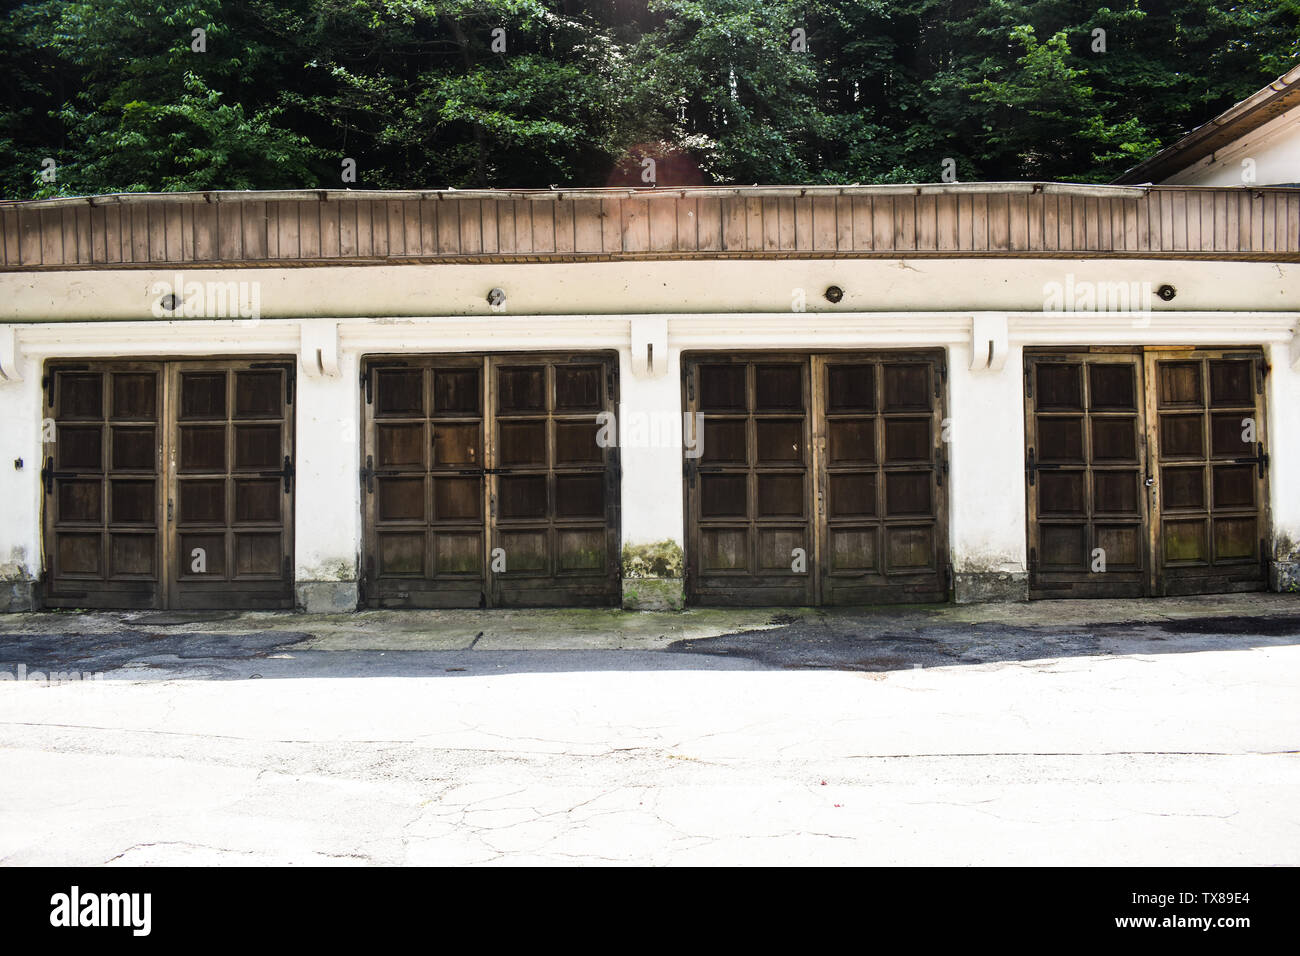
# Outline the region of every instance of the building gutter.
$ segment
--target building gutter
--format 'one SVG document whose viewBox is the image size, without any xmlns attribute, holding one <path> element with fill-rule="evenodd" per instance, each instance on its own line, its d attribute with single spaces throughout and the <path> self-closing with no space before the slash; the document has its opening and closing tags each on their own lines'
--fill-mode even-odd
<svg viewBox="0 0 1300 956">
<path fill-rule="evenodd" d="M 996 194 L 1015 195 L 1048 195 L 1137 200 L 1146 195 L 1146 187 L 1096 184 L 1029 182 L 974 182 L 966 183 L 896 184 L 869 185 L 741 186 L 561 189 L 531 190 L 453 189 L 431 190 L 360 190 L 332 189 L 139 193 L 120 193 L 80 197 L 62 197 L 38 200 L 0 200 L 0 209 L 49 208 L 154 204 L 161 202 L 197 204 L 285 201 L 345 202 L 351 200 L 380 201 L 453 200 L 562 201 L 566 200 L 734 198 L 827 198 L 861 196 L 934 196 Z"/>
</svg>

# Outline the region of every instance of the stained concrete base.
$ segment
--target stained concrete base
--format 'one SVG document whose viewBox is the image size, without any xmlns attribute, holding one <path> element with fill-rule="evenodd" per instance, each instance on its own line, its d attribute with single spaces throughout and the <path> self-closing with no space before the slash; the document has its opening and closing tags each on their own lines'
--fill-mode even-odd
<svg viewBox="0 0 1300 956">
<path fill-rule="evenodd" d="M 327 614 L 357 610 L 359 595 L 356 581 L 308 581 L 295 583 L 295 602 L 298 609 L 310 614 Z"/>
<path fill-rule="evenodd" d="M 1270 581 L 1270 589 L 1276 592 L 1287 593 L 1293 593 L 1300 592 L 1300 560 L 1290 560 L 1286 561 L 1274 561 L 1271 568 Z"/>
<path fill-rule="evenodd" d="M 956 572 L 954 576 L 955 601 L 959 604 L 1008 601 L 1015 602 L 1028 601 L 1028 574 L 1023 572 Z"/>
<path fill-rule="evenodd" d="M 623 606 L 624 610 L 653 611 L 681 611 L 685 606 L 684 583 L 681 578 L 624 578 L 622 582 Z"/>
<path fill-rule="evenodd" d="M 22 579 L 5 581 L 0 582 L 0 613 L 24 612 L 33 610 L 36 606 L 36 581 Z"/>
</svg>

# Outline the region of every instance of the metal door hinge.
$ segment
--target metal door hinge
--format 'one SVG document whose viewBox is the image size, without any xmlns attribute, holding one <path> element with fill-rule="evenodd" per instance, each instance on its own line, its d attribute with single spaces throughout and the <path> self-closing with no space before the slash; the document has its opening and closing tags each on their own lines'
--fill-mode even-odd
<svg viewBox="0 0 1300 956">
<path fill-rule="evenodd" d="M 1253 464 L 1257 465 L 1258 471 L 1258 477 L 1263 478 L 1269 463 L 1269 455 L 1263 449 L 1261 444 L 1259 453 L 1254 456 L 1248 457 L 1243 457 L 1232 459 L 1233 464 Z"/>
<path fill-rule="evenodd" d="M 367 455 L 366 459 L 366 463 L 360 470 L 360 478 L 363 489 L 368 493 L 373 494 L 374 490 L 374 480 L 375 472 L 373 466 L 373 455 Z"/>
<path fill-rule="evenodd" d="M 287 455 L 283 459 L 283 464 L 282 469 L 275 471 L 263 471 L 258 473 L 258 476 L 266 478 L 270 477 L 281 478 L 283 482 L 284 493 L 289 494 L 292 488 L 292 482 L 295 471 L 292 457 Z"/>
</svg>

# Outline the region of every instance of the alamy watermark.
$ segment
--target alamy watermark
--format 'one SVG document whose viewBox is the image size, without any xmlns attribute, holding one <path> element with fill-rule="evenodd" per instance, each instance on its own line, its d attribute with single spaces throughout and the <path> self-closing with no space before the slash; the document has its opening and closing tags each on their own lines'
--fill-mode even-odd
<svg viewBox="0 0 1300 956">
<path fill-rule="evenodd" d="M 596 440 L 598 447 L 645 448 L 671 448 L 682 447 L 686 458 L 700 458 L 703 453 L 704 429 L 704 415 L 700 413 L 682 413 L 679 432 L 676 412 L 626 411 L 620 402 L 618 414 L 606 411 L 596 414 L 596 422 L 599 427 Z"/>
<path fill-rule="evenodd" d="M 175 273 L 171 282 L 162 279 L 151 284 L 151 293 L 154 298 L 151 308 L 155 318 L 179 317 L 230 318 L 249 320 L 254 324 L 261 318 L 261 285 L 259 281 L 211 281 L 187 280 L 182 273 Z"/>
<path fill-rule="evenodd" d="M 103 680 L 104 676 L 103 672 L 59 671 L 29 671 L 26 664 L 20 663 L 15 666 L 0 664 L 0 681 L 34 682 L 52 684 Z"/>
<path fill-rule="evenodd" d="M 1150 281 L 1100 282 L 1076 279 L 1073 273 L 1067 273 L 1064 282 L 1050 281 L 1043 285 L 1043 312 L 1113 312 L 1133 315 L 1135 327 L 1145 327 L 1150 324 L 1156 294 Z"/>
</svg>

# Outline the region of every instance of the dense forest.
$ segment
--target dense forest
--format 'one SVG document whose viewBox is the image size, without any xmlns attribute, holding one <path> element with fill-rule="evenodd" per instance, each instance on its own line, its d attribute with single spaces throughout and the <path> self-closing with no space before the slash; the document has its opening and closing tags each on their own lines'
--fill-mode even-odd
<svg viewBox="0 0 1300 956">
<path fill-rule="evenodd" d="M 135 190 L 290 188 L 438 188 L 642 185 L 651 158 L 656 184 L 941 181 L 945 159 L 957 180 L 1041 179 L 1104 182 L 1292 67 L 1300 53 L 1300 0 L 1118 0 L 1113 7 L 1072 0 L 238 0 L 44 0 L 7 7 L 0 22 L 0 195 L 8 199 Z"/>
</svg>

